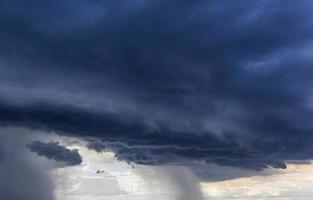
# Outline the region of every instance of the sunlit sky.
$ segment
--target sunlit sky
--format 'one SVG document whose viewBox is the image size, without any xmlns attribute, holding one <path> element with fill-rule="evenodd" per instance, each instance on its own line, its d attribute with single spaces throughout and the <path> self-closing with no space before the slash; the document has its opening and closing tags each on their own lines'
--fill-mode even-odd
<svg viewBox="0 0 313 200">
<path fill-rule="evenodd" d="M 166 199 L 173 199 L 173 185 L 164 174 L 162 176 L 162 170 L 158 169 L 163 167 L 139 166 L 135 165 L 135 169 L 123 162 L 116 161 L 112 153 L 108 152 L 99 154 L 81 147 L 80 151 L 85 158 L 82 166 L 75 167 L 56 170 L 55 174 L 59 183 L 58 187 L 61 187 L 56 191 L 59 200 L 70 200 L 79 199 L 83 200 L 126 199 L 145 199 L 149 200 Z M 308 200 L 313 198 L 313 192 L 312 188 L 313 182 L 313 164 L 288 164 L 288 168 L 284 170 L 270 169 L 265 172 L 256 173 L 250 177 L 237 178 L 230 180 L 211 182 L 200 182 L 203 199 L 226 200 L 294 200 L 299 199 Z M 105 171 L 101 174 L 94 174 L 99 169 Z"/>
<path fill-rule="evenodd" d="M 55 171 L 54 173 L 59 184 L 56 193 L 59 200 L 69 200 L 76 199 L 87 200 L 122 199 L 145 199 L 149 200 L 166 199 L 173 199 L 175 196 L 173 189 L 173 184 L 166 175 L 166 173 L 162 174 L 162 167 L 140 166 L 135 165 L 134 169 L 126 163 L 117 161 L 112 153 L 108 152 L 99 154 L 86 149 L 87 148 L 79 148 L 85 159 L 82 166 L 60 169 Z M 236 178 L 231 180 L 208 182 L 200 182 L 203 199 L 226 200 L 292 200 L 300 199 L 308 200 L 313 198 L 313 192 L 312 188 L 313 182 L 313 164 L 308 163 L 306 164 L 289 164 L 286 170 L 269 169 L 249 177 Z M 99 169 L 105 171 L 101 174 L 94 173 Z M 173 167 L 173 170 L 181 170 L 180 167 Z"/>
</svg>

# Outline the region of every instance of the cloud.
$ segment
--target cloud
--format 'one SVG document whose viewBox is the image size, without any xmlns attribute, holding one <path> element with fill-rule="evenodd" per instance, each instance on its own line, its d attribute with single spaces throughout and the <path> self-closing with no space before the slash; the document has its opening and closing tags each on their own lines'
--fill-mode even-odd
<svg viewBox="0 0 313 200">
<path fill-rule="evenodd" d="M 79 153 L 77 149 L 70 150 L 64 146 L 60 145 L 59 142 L 57 142 L 51 141 L 50 143 L 46 143 L 39 141 L 34 141 L 26 146 L 33 152 L 37 153 L 38 156 L 43 156 L 49 159 L 50 160 L 54 160 L 60 162 L 62 162 L 69 166 L 78 165 L 82 162 L 82 158 Z"/>
<path fill-rule="evenodd" d="M 7 162 L 0 163 L 1 176 L 0 185 L 0 191 L 1 199 L 6 200 L 54 200 L 53 189 L 53 183 L 50 178 L 45 172 L 34 166 L 33 167 L 30 163 L 24 162 L 9 161 Z"/>
<path fill-rule="evenodd" d="M 17 1 L 0 2 L 0 41 L 2 45 L 0 52 L 0 121 L 3 126 L 20 126 L 50 131 L 83 138 L 90 142 L 89 147 L 98 150 L 112 149 L 119 159 L 150 165 L 209 163 L 255 170 L 261 170 L 269 166 L 285 168 L 285 160 L 304 160 L 313 158 L 312 143 L 312 87 L 312 38 L 313 34 L 311 2 L 299 0 L 295 6 L 294 1 L 286 0 L 257 2 L 244 0 L 234 2 L 224 1 L 189 1 L 148 1 L 94 2 L 80 1 L 58 1 L 28 4 L 24 6 L 17 5 Z"/>
<path fill-rule="evenodd" d="M 175 191 L 179 191 L 175 198 L 177 200 L 188 200 L 192 199 L 197 200 L 203 200 L 203 199 L 199 186 L 199 181 L 194 176 L 188 169 L 180 168 L 165 168 L 163 173 L 165 173 L 169 176 L 172 181 L 171 185 L 172 184 L 176 185 L 177 189 L 173 190 Z"/>
<path fill-rule="evenodd" d="M 0 147 L 0 163 L 4 158 L 4 156 L 2 151 Z"/>
<path fill-rule="evenodd" d="M 222 165 L 234 166 L 249 169 L 260 170 L 269 166 L 285 168 L 283 161 L 291 159 L 295 160 L 300 159 L 309 159 L 311 155 L 311 151 L 308 144 L 296 149 L 292 149 L 293 140 L 286 140 L 287 143 L 279 143 L 279 141 L 273 141 L 277 146 L 272 146 L 268 143 L 260 141 L 259 143 L 252 146 L 245 144 L 240 145 L 233 137 L 219 139 L 209 134 L 203 134 L 195 135 L 192 133 L 180 132 L 167 129 L 152 130 L 146 125 L 136 122 L 126 122 L 114 115 L 107 115 L 92 113 L 82 110 L 44 106 L 40 106 L 35 109 L 29 109 L 29 107 L 22 107 L 18 108 L 7 106 L 2 108 L 0 117 L 3 121 L 9 119 L 8 116 L 14 116 L 14 121 L 6 121 L 6 123 L 14 122 L 13 125 L 18 126 L 27 126 L 31 124 L 30 127 L 56 131 L 60 133 L 83 137 L 89 141 L 89 148 L 95 149 L 99 151 L 106 149 L 114 151 L 119 159 L 126 160 L 141 164 L 157 165 L 170 164 L 186 164 L 190 161 L 203 161 L 209 163 L 213 162 Z M 279 150 L 284 146 L 290 149 Z M 162 132 L 167 134 L 161 134 Z"/>
<path fill-rule="evenodd" d="M 10 129 L 6 129 L 0 128 L 0 135 L 1 138 L 0 143 L 0 148 L 3 154 L 4 159 L 0 160 L 0 196 L 2 200 L 53 200 L 55 199 L 53 191 L 54 191 L 54 184 L 46 165 L 36 162 L 38 161 L 28 153 L 25 148 L 25 143 L 27 140 L 29 135 L 29 131 L 22 131 L 15 129 L 10 133 Z"/>
</svg>

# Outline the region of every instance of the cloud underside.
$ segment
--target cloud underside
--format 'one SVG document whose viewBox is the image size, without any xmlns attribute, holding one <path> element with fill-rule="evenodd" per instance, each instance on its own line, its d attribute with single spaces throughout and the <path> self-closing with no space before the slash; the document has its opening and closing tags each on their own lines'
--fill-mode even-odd
<svg viewBox="0 0 313 200">
<path fill-rule="evenodd" d="M 35 152 L 39 156 L 43 156 L 51 160 L 54 160 L 58 162 L 62 162 L 67 165 L 70 166 L 78 165 L 82 162 L 82 158 L 77 149 L 75 149 L 71 150 L 62 145 L 57 142 L 52 141 L 48 143 L 43 142 L 39 141 L 34 141 L 26 146 L 32 151 L 30 152 Z"/>
<path fill-rule="evenodd" d="M 5 124 L 13 126 L 21 126 L 48 131 L 55 131 L 61 134 L 85 138 L 89 143 L 88 147 L 97 151 L 108 150 L 113 150 L 119 159 L 134 162 L 140 164 L 156 165 L 173 164 L 187 164 L 191 162 L 197 162 L 216 163 L 222 165 L 239 167 L 249 169 L 260 170 L 269 166 L 280 168 L 285 168 L 284 160 L 302 160 L 311 159 L 312 153 L 309 137 L 294 139 L 293 135 L 286 135 L 280 142 L 280 138 L 284 135 L 269 135 L 265 139 L 261 134 L 257 141 L 251 141 L 230 135 L 220 139 L 207 133 L 180 132 L 164 128 L 152 129 L 148 126 L 144 125 L 137 121 L 132 123 L 121 120 L 118 116 L 101 114 L 75 108 L 63 107 L 51 107 L 47 105 L 43 105 L 31 107 L 11 107 L 6 105 L 0 107 L 0 119 Z M 35 148 L 33 151 L 38 152 Z"/>
<path fill-rule="evenodd" d="M 234 2 L 224 1 L 141 1 L 135 0 L 120 2 L 53 1 L 17 6 L 17 1 L 0 2 L 0 73 L 0 121 L 3 126 L 19 126 L 56 132 L 86 139 L 89 143 L 88 147 L 97 150 L 113 150 L 120 159 L 142 164 L 156 165 L 198 163 L 210 163 L 256 170 L 261 170 L 269 166 L 285 169 L 285 160 L 304 160 L 313 158 L 312 137 L 313 92 L 311 88 L 313 75 L 311 42 L 313 33 L 311 3 L 307 1 L 269 1 L 255 2 L 243 0 Z"/>
</svg>

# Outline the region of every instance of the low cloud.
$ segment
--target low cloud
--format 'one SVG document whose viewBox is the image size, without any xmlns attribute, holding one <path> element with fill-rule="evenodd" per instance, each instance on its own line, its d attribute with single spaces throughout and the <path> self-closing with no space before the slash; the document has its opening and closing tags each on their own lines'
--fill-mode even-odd
<svg viewBox="0 0 313 200">
<path fill-rule="evenodd" d="M 49 159 L 50 160 L 55 160 L 55 161 L 64 163 L 69 166 L 79 165 L 82 161 L 82 158 L 77 149 L 75 149 L 71 150 L 62 145 L 58 142 L 50 141 L 52 142 L 46 143 L 39 141 L 35 141 L 31 143 L 26 146 L 33 152 L 37 153 L 38 156 L 43 156 Z"/>
</svg>

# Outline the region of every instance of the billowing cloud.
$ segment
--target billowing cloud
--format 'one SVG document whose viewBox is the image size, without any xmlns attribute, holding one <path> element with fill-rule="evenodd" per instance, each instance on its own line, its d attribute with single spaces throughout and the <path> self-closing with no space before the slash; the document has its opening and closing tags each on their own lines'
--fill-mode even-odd
<svg viewBox="0 0 313 200">
<path fill-rule="evenodd" d="M 56 161 L 65 163 L 67 165 L 71 166 L 80 164 L 82 162 L 82 158 L 79 153 L 77 149 L 75 149 L 71 150 L 62 145 L 57 142 L 52 141 L 48 143 L 46 143 L 39 141 L 34 141 L 26 146 L 33 152 L 37 153 L 38 156 L 43 156 L 51 160 L 55 160 Z"/>
<path fill-rule="evenodd" d="M 313 49 L 312 2 L 301 0 L 297 2 L 286 0 L 256 2 L 247 0 L 232 2 L 221 0 L 206 1 L 176 0 L 170 2 L 165 0 L 155 1 L 141 0 L 96 2 L 83 0 L 73 1 L 44 1 L 38 4 L 32 0 L 23 6 L 15 0 L 0 2 L 0 121 L 3 126 L 21 126 L 81 137 L 90 142 L 89 147 L 98 150 L 112 149 L 120 159 L 142 164 L 158 165 L 173 164 L 190 165 L 211 163 L 248 169 L 261 170 L 269 166 L 285 168 L 285 160 L 304 160 L 313 158 L 312 137 L 313 125 L 312 54 Z"/>
</svg>

